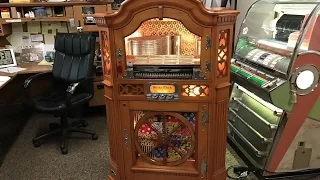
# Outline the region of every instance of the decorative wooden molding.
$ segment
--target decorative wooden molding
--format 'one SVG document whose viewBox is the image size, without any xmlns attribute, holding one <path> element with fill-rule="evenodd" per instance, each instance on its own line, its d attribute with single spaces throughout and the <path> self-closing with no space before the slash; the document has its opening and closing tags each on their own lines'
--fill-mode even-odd
<svg viewBox="0 0 320 180">
<path fill-rule="evenodd" d="M 119 94 L 122 95 L 144 95 L 144 85 L 142 84 L 120 84 L 119 87 Z"/>
<path fill-rule="evenodd" d="M 32 7 L 55 6 L 73 6 L 78 5 L 76 6 L 85 5 L 102 5 L 109 4 L 113 3 L 113 0 L 107 0 L 103 1 L 90 1 L 92 2 L 86 1 L 79 1 L 61 2 L 39 2 L 21 3 L 0 3 L 0 7 Z"/>
<path fill-rule="evenodd" d="M 221 8 L 215 9 L 206 9 L 201 1 L 195 0 L 147 0 L 143 1 L 137 0 L 127 0 L 123 2 L 120 8 L 117 12 L 111 13 L 96 13 L 94 17 L 97 19 L 105 17 L 106 21 L 101 21 L 97 22 L 97 26 L 107 26 L 115 29 L 122 28 L 128 24 L 133 18 L 137 14 L 141 12 L 145 11 L 149 9 L 156 9 L 158 13 L 155 17 L 159 18 L 159 5 L 164 9 L 175 9 L 180 8 L 177 10 L 182 11 L 187 13 L 195 23 L 210 26 L 214 24 L 227 22 L 234 23 L 237 15 L 240 12 L 233 10 L 226 10 Z M 224 15 L 228 14 L 228 16 Z"/>
<path fill-rule="evenodd" d="M 234 23 L 236 20 L 237 16 L 235 15 L 230 15 L 226 16 L 218 16 L 217 19 L 217 23 Z"/>
<path fill-rule="evenodd" d="M 197 174 L 193 174 L 185 172 L 186 173 L 180 172 L 175 172 L 159 171 L 152 171 L 153 174 L 169 175 L 176 176 L 184 176 L 195 177 L 199 175 Z M 150 172 L 150 170 L 145 170 L 136 168 L 132 168 L 133 171 L 139 173 L 143 173 Z"/>
<path fill-rule="evenodd" d="M 95 20 L 96 24 L 106 24 L 105 18 L 103 17 L 95 17 Z"/>
<path fill-rule="evenodd" d="M 217 157 L 221 156 L 225 156 L 226 150 L 226 138 L 227 130 L 226 125 L 227 121 L 226 120 L 228 116 L 228 100 L 225 100 L 220 102 L 216 103 L 215 114 L 215 120 L 212 122 L 211 127 L 215 131 L 211 132 L 212 137 L 220 137 L 218 138 L 213 138 L 210 143 L 215 147 L 208 152 L 213 154 Z M 212 175 L 214 176 L 220 172 L 225 170 L 225 159 L 223 158 L 214 158 L 214 160 L 211 164 L 213 170 L 213 174 Z M 220 128 L 213 128 L 215 127 L 222 127 Z"/>
</svg>

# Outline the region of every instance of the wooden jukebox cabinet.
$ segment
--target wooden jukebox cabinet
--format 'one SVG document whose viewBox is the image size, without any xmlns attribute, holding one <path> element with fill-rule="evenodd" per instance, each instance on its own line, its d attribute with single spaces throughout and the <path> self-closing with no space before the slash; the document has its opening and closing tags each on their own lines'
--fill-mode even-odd
<svg viewBox="0 0 320 180">
<path fill-rule="evenodd" d="M 226 132 L 230 79 L 230 62 L 233 37 L 233 28 L 238 12 L 233 10 L 206 10 L 200 1 L 196 0 L 128 0 L 121 4 L 120 11 L 110 14 L 96 14 L 95 18 L 100 30 L 101 44 L 104 66 L 104 79 L 110 150 L 110 173 L 107 179 L 124 180 L 150 180 L 154 179 L 181 180 L 187 179 L 192 180 L 226 180 L 225 169 Z"/>
</svg>

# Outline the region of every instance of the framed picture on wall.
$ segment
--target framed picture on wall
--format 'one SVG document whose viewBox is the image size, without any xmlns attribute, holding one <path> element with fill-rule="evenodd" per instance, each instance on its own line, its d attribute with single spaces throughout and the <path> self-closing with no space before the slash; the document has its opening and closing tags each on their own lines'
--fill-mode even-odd
<svg viewBox="0 0 320 180">
<path fill-rule="evenodd" d="M 31 46 L 27 48 L 23 48 L 21 53 L 20 56 L 20 61 L 25 62 L 39 62 L 43 60 L 44 58 L 44 45 L 43 43 L 39 43 L 41 44 Z"/>
</svg>

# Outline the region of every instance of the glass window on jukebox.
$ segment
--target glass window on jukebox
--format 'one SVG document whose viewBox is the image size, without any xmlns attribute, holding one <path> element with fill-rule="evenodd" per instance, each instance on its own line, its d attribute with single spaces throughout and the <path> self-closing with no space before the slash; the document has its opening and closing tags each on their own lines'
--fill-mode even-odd
<svg viewBox="0 0 320 180">
<path fill-rule="evenodd" d="M 173 19 L 165 18 L 162 20 L 155 18 L 146 21 L 142 23 L 138 29 L 133 33 L 125 38 L 126 48 L 127 67 L 142 66 L 181 65 L 186 66 L 184 65 L 199 66 L 200 64 L 200 54 L 201 38 L 191 32 L 179 21 Z"/>
<path fill-rule="evenodd" d="M 311 50 L 316 51 L 320 51 L 320 46 L 319 42 L 320 34 L 320 6 L 319 9 L 314 9 L 316 10 L 312 13 L 307 13 L 304 17 L 304 19 L 302 23 L 302 27 L 300 31 L 304 36 L 303 37 L 299 42 L 297 42 L 297 47 L 300 52 L 303 51 Z M 292 34 L 291 40 L 293 41 L 297 41 L 298 38 L 298 33 L 294 34 Z M 302 28 L 305 27 L 304 29 Z"/>
<path fill-rule="evenodd" d="M 249 11 L 240 28 L 235 54 L 240 58 L 247 59 L 257 62 L 265 60 L 260 58 L 263 57 L 271 57 L 270 54 L 275 54 L 273 58 L 283 59 L 285 56 L 290 57 L 296 46 L 298 38 L 301 33 L 304 23 L 315 7 L 317 2 L 316 0 L 271 0 L 273 1 L 265 0 L 257 2 Z M 268 62 L 263 62 L 267 65 L 268 65 Z"/>
</svg>

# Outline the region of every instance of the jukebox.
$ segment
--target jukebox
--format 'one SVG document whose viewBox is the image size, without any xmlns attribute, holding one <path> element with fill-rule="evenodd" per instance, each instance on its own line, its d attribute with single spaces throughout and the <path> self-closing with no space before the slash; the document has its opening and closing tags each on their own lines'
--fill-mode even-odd
<svg viewBox="0 0 320 180">
<path fill-rule="evenodd" d="M 107 177 L 116 180 L 160 179 L 177 180 L 187 179 L 194 180 L 202 179 L 213 180 L 225 180 L 225 159 L 227 120 L 230 79 L 229 73 L 233 34 L 233 28 L 238 12 L 233 10 L 218 9 L 214 10 L 206 10 L 199 0 L 127 0 L 121 4 L 119 11 L 111 14 L 95 14 L 96 21 L 100 29 L 100 38 L 103 59 L 105 92 L 110 150 L 110 172 Z"/>
<path fill-rule="evenodd" d="M 319 13 L 320 7 L 319 2 L 315 1 L 261 0 L 251 6 L 241 26 L 231 65 L 231 79 L 233 83 L 230 99 L 228 118 L 228 137 L 256 167 L 259 167 L 265 176 L 278 175 L 282 173 L 303 171 L 320 168 L 320 144 L 319 139 L 320 131 L 320 90 L 319 83 L 320 61 L 320 17 Z"/>
</svg>

